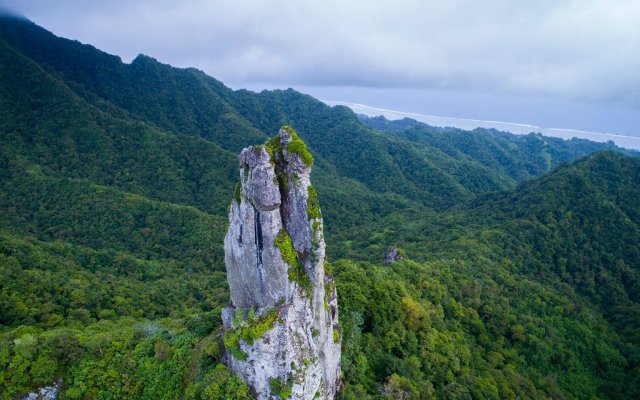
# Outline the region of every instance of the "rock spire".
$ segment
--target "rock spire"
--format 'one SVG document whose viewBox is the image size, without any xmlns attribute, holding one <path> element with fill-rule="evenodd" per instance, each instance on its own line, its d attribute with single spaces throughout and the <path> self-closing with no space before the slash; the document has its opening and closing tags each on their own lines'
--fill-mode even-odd
<svg viewBox="0 0 640 400">
<path fill-rule="evenodd" d="M 225 262 L 231 294 L 231 305 L 223 310 L 225 361 L 232 371 L 246 381 L 258 399 L 290 398 L 295 399 L 333 399 L 340 385 L 340 332 L 335 285 L 324 269 L 325 247 L 323 236 L 323 223 L 315 189 L 310 185 L 310 174 L 313 158 L 302 141 L 290 127 L 284 127 L 266 145 L 249 147 L 242 150 L 239 157 L 240 184 L 229 212 L 230 225 L 224 241 Z"/>
</svg>

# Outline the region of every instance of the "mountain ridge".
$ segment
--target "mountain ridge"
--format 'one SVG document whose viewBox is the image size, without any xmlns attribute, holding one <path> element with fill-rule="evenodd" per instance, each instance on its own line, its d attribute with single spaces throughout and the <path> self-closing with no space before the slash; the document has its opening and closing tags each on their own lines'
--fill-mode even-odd
<svg viewBox="0 0 640 400">
<path fill-rule="evenodd" d="M 640 394 L 637 277 L 638 244 L 629 239 L 637 237 L 638 159 L 598 150 L 611 146 L 581 141 L 566 141 L 535 135 L 520 138 L 484 129 L 472 132 L 411 126 L 391 131 L 368 127 L 346 107 L 330 107 L 298 91 L 235 91 L 194 69 L 175 69 L 143 55 L 130 64 L 73 41 L 58 38 L 32 23 L 0 17 L 0 244 L 0 386 L 4 397 L 14 397 L 64 378 L 62 396 L 69 398 L 249 398 L 250 390 L 221 363 L 223 355 L 217 343 L 222 310 L 230 300 L 221 255 L 227 209 L 237 178 L 236 152 L 242 145 L 259 144 L 284 124 L 294 127 L 316 160 L 312 178 L 322 207 L 329 261 L 324 267 L 336 277 L 343 342 L 343 398 L 592 398 L 637 398 Z M 381 261 L 390 245 L 403 249 L 408 257 L 385 268 Z"/>
</svg>

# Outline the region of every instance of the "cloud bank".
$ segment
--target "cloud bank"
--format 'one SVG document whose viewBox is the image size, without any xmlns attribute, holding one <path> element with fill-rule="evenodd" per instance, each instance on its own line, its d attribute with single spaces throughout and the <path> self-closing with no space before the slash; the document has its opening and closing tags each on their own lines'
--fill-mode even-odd
<svg viewBox="0 0 640 400">
<path fill-rule="evenodd" d="M 60 35 L 78 39 L 120 56 L 127 62 L 141 52 L 177 66 L 195 66 L 223 81 L 237 85 L 256 83 L 317 86 L 402 87 L 559 96 L 578 100 L 640 105 L 640 4 L 637 0 L 590 1 L 545 0 L 528 2 L 505 0 L 474 1 L 470 0 L 316 1 L 285 0 L 277 1 L 240 0 L 232 1 L 142 1 L 138 0 L 84 1 L 7 0 L 7 6 Z"/>
</svg>

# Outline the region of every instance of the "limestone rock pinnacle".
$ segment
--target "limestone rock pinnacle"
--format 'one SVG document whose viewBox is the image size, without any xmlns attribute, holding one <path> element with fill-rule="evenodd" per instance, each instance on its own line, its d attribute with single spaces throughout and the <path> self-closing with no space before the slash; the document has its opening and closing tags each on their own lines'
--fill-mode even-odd
<svg viewBox="0 0 640 400">
<path fill-rule="evenodd" d="M 311 186 L 310 175 L 313 158 L 302 141 L 290 127 L 284 127 L 266 145 L 249 147 L 242 150 L 239 157 L 240 186 L 229 212 L 229 227 L 224 242 L 226 270 L 231 293 L 231 305 L 223 310 L 225 361 L 232 371 L 246 381 L 258 399 L 290 398 L 295 399 L 333 399 L 340 385 L 340 349 L 341 333 L 339 325 L 335 285 L 324 269 L 325 247 L 323 235 L 323 223 L 315 189 Z"/>
</svg>

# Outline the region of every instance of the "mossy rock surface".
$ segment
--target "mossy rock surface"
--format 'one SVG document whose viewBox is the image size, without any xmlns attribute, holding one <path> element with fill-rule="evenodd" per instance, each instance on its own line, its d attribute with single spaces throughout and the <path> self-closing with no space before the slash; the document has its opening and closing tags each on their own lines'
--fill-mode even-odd
<svg viewBox="0 0 640 400">
<path fill-rule="evenodd" d="M 284 126 L 280 129 L 287 132 L 291 136 L 291 140 L 287 146 L 287 153 L 298 155 L 305 165 L 309 167 L 313 165 L 314 159 L 312 155 L 308 150 L 306 145 L 294 130 L 288 126 Z M 273 154 L 277 154 L 277 149 L 282 150 L 282 146 L 279 135 L 268 142 L 267 147 L 271 146 L 271 150 Z"/>
<path fill-rule="evenodd" d="M 308 200 L 307 207 L 306 211 L 309 219 L 318 219 L 322 217 L 320 208 L 319 203 L 317 192 L 313 186 L 308 186 Z"/>
<path fill-rule="evenodd" d="M 304 266 L 299 262 L 297 253 L 294 248 L 291 238 L 283 228 L 276 237 L 273 244 L 279 249 L 283 259 L 289 266 L 288 272 L 289 282 L 295 282 L 310 295 L 312 283 L 304 270 Z"/>
<path fill-rule="evenodd" d="M 256 317 L 253 309 L 249 310 L 248 316 L 246 320 L 244 318 L 244 310 L 238 309 L 240 316 L 236 315 L 234 322 L 234 328 L 229 330 L 224 334 L 223 341 L 225 348 L 229 349 L 231 353 L 236 359 L 243 360 L 247 360 L 247 354 L 240 349 L 240 338 L 246 343 L 252 345 L 254 341 L 260 339 L 269 330 L 273 329 L 280 315 L 276 308 L 272 308 L 261 315 Z"/>
</svg>

